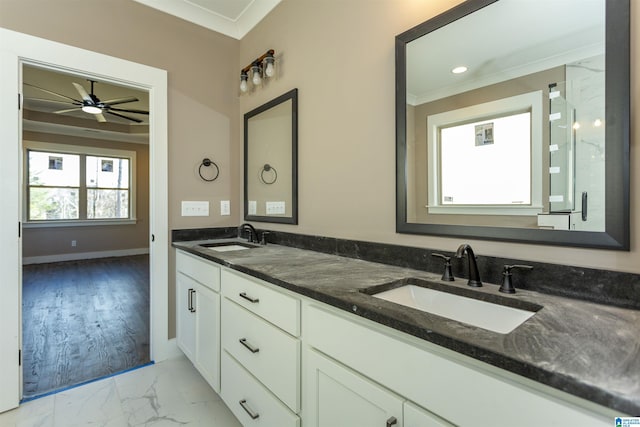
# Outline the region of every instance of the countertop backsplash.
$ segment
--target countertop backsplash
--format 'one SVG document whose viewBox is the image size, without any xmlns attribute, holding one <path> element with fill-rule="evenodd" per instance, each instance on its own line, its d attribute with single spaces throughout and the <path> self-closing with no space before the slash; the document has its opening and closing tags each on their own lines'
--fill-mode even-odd
<svg viewBox="0 0 640 427">
<path fill-rule="evenodd" d="M 483 281 L 496 284 L 501 283 L 504 264 L 525 264 L 533 266 L 533 270 L 517 270 L 513 276 L 513 283 L 516 289 L 525 289 L 555 295 L 632 309 L 640 309 L 640 278 L 638 274 L 546 263 L 487 256 L 476 253 L 480 274 Z M 452 249 L 446 250 L 412 247 L 372 242 L 358 241 L 328 237 L 306 235 L 258 228 L 258 232 L 269 231 L 268 242 L 296 248 L 419 270 L 438 274 L 443 272 L 444 266 L 442 259 L 431 256 L 432 252 L 452 256 L 453 275 L 457 278 L 467 278 L 467 267 L 465 259 L 455 259 Z M 237 227 L 172 230 L 172 242 L 237 237 Z"/>
</svg>

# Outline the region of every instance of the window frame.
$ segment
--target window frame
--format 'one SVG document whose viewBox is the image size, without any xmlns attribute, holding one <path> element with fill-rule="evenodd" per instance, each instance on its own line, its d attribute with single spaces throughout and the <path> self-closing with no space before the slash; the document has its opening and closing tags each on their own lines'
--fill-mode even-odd
<svg viewBox="0 0 640 427">
<path fill-rule="evenodd" d="M 92 226 L 103 225 L 124 225 L 137 223 L 136 210 L 136 151 L 83 145 L 74 145 L 25 140 L 23 144 L 24 173 L 23 182 L 23 226 L 27 228 L 56 227 Z M 29 199 L 30 195 L 29 174 L 29 151 L 75 155 L 80 155 L 79 198 L 79 219 L 46 220 L 29 220 Z M 92 219 L 86 218 L 87 211 L 86 207 L 82 208 L 82 204 L 87 202 L 88 187 L 86 181 L 86 156 L 99 156 L 129 159 L 129 218 L 122 218 Z"/>
</svg>

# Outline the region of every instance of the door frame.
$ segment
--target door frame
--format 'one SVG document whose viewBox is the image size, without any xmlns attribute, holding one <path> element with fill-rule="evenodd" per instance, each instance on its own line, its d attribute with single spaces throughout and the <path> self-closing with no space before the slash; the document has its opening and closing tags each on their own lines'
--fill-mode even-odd
<svg viewBox="0 0 640 427">
<path fill-rule="evenodd" d="M 13 31 L 0 28 L 0 154 L 0 188 L 2 196 L 0 207 L 0 317 L 0 385 L 0 412 L 17 407 L 20 401 L 22 377 L 19 365 L 19 352 L 21 344 L 21 266 L 22 176 L 22 110 L 18 106 L 18 97 L 22 92 L 22 65 L 27 64 L 75 74 L 148 91 L 150 103 L 149 149 L 150 207 L 149 219 L 150 237 L 150 358 L 157 362 L 179 354 L 174 338 L 168 339 L 168 254 L 170 242 L 168 228 L 168 186 L 167 77 L 167 71 L 160 69 Z"/>
</svg>

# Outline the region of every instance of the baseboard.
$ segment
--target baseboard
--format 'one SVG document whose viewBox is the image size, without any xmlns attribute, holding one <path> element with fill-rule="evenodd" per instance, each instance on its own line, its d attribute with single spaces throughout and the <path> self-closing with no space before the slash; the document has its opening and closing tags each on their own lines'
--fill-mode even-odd
<svg viewBox="0 0 640 427">
<path fill-rule="evenodd" d="M 22 259 L 22 265 L 69 261 L 113 257 L 117 257 L 147 254 L 149 253 L 149 248 L 135 248 L 133 249 L 129 249 L 105 251 L 60 254 L 48 255 L 44 256 L 24 257 Z"/>
</svg>

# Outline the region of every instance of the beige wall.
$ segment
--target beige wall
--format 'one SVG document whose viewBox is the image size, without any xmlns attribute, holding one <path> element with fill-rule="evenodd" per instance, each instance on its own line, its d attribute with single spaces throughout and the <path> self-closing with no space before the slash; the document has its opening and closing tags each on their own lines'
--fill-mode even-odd
<svg viewBox="0 0 640 427">
<path fill-rule="evenodd" d="M 23 258 L 63 254 L 147 248 L 149 244 L 149 149 L 148 145 L 99 140 L 32 132 L 25 132 L 22 138 L 26 141 L 49 142 L 58 144 L 77 145 L 124 150 L 136 152 L 136 212 L 137 220 L 136 224 L 126 225 L 63 227 L 23 228 L 22 253 Z M 77 247 L 71 247 L 71 240 L 76 240 Z"/>
<path fill-rule="evenodd" d="M 279 60 L 279 77 L 264 88 L 240 98 L 240 109 L 243 113 L 294 87 L 299 87 L 299 226 L 269 225 L 273 229 L 302 233 L 452 250 L 462 243 L 460 239 L 395 234 L 395 201 L 394 36 L 456 4 L 457 0 L 424 1 L 420 0 L 284 0 L 262 22 L 241 41 L 239 68 L 269 48 L 275 49 Z M 640 98 L 639 82 L 634 78 L 631 85 L 633 110 L 631 140 L 631 212 L 632 252 L 605 251 L 483 241 L 470 241 L 478 254 L 627 271 L 640 273 L 640 222 L 637 217 L 640 206 L 640 156 L 636 143 L 640 131 L 636 125 L 639 115 L 635 105 Z M 636 27 L 640 22 L 640 4 L 632 1 L 632 76 L 637 76 L 640 44 Z"/>
<path fill-rule="evenodd" d="M 168 71 L 168 121 L 169 228 L 193 228 L 237 225 L 240 213 L 240 145 L 238 97 L 238 59 L 239 41 L 186 22 L 129 0 L 0 0 L 0 26 L 9 29 L 163 69 Z M 211 203 L 209 217 L 180 217 L 180 200 L 205 200 Z M 198 178 L 197 168 L 204 156 L 213 159 L 220 167 L 220 176 L 215 182 L 207 183 Z M 174 294 L 175 290 L 173 251 L 170 251 L 170 264 L 167 268 L 169 279 L 169 336 L 175 336 Z M 219 200 L 231 200 L 232 215 L 223 217 L 219 215 Z"/>
</svg>

